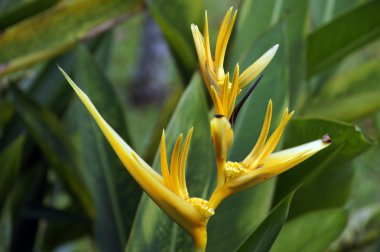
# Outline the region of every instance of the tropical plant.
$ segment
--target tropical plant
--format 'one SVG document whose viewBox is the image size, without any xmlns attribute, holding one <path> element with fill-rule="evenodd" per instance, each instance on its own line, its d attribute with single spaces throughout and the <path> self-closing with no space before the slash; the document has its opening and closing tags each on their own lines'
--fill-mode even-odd
<svg viewBox="0 0 380 252">
<path fill-rule="evenodd" d="M 5 1 L 0 2 L 0 205 L 0 251 L 51 251 L 64 246 L 70 250 L 129 251 L 324 251 L 349 251 L 364 247 L 374 249 L 379 235 L 378 158 L 377 138 L 379 130 L 379 44 L 375 40 L 380 34 L 379 1 L 362 0 L 308 1 L 249 0 L 220 2 L 215 0 L 201 1 L 175 0 L 169 5 L 163 0 L 95 0 L 29 0 Z M 231 8 L 224 14 L 231 5 L 239 8 L 238 14 Z"/>
</svg>

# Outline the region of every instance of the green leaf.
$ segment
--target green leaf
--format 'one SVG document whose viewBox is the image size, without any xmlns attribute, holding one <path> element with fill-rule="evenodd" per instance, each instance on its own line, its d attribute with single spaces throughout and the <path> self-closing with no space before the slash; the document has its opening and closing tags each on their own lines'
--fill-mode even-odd
<svg viewBox="0 0 380 252">
<path fill-rule="evenodd" d="M 10 102 L 8 101 L 4 101 L 4 100 L 0 102 L 0 140 L 1 138 L 4 130 L 4 125 L 6 125 L 11 119 L 14 113 L 14 110 Z M 1 143 L 1 139 L 0 141 L 0 146 L 4 146 Z M 3 148 L 4 147 L 0 147 L 0 152 Z"/>
<path fill-rule="evenodd" d="M 197 62 L 196 54 L 190 27 L 192 23 L 199 25 L 203 23 L 203 15 L 204 7 L 202 1 L 182 0 L 173 0 L 168 5 L 166 0 L 146 0 L 147 4 L 150 11 L 155 20 L 159 25 L 173 52 L 178 64 L 179 64 L 186 79 L 190 78 L 196 66 Z"/>
<path fill-rule="evenodd" d="M 287 61 L 286 63 L 288 72 L 289 94 L 289 106 L 292 108 L 298 108 L 304 103 L 307 98 L 306 81 L 306 51 L 307 37 L 309 14 L 309 1 L 301 0 L 288 0 L 286 1 L 282 1 L 281 19 L 286 25 L 286 42 L 279 46 L 286 46 L 287 56 Z"/>
<path fill-rule="evenodd" d="M 253 50 L 258 50 L 259 54 L 262 54 L 272 46 L 278 43 L 280 44 L 280 48 L 284 48 L 288 55 L 286 64 L 288 73 L 290 93 L 290 107 L 298 106 L 300 102 L 305 99 L 306 60 L 305 47 L 306 41 L 307 21 L 309 17 L 309 1 L 299 0 L 289 0 L 285 1 L 279 0 L 252 0 L 250 1 L 243 1 L 239 12 L 235 36 L 233 43 L 231 57 L 229 61 L 230 68 L 235 66 L 236 62 L 252 63 L 258 58 L 251 58 L 249 52 Z M 268 41 L 266 47 L 258 48 L 256 42 L 260 37 L 274 27 L 278 25 L 283 22 L 286 39 Z"/>
<path fill-rule="evenodd" d="M 213 172 L 212 154 L 213 150 L 208 116 L 208 110 L 200 75 L 195 74 L 183 95 L 172 117 L 166 130 L 167 134 L 167 149 L 169 158 L 175 142 L 180 133 L 186 133 L 193 125 L 194 129 L 190 150 L 187 169 L 186 180 L 190 197 L 205 197 L 208 191 Z M 169 218 L 154 202 L 144 195 L 140 204 L 126 251 L 192 251 L 193 246 L 190 236 L 186 233 Z M 156 170 L 160 170 L 158 151 L 153 166 Z"/>
<path fill-rule="evenodd" d="M 215 216 L 211 217 L 208 227 L 208 251 L 231 251 L 237 248 L 257 227 L 264 219 L 269 211 L 274 187 L 274 179 L 268 182 L 238 193 L 226 199 L 216 210 Z M 274 111 L 274 119 L 272 123 L 273 127 L 277 126 L 276 121 L 283 115 L 283 108 L 286 102 L 287 86 L 284 80 L 286 73 L 284 68 L 285 64 L 285 49 L 280 47 L 274 59 L 265 71 L 262 81 L 254 91 L 250 98 L 247 100 L 240 112 L 234 127 L 235 135 L 234 143 L 229 154 L 229 160 L 237 162 L 243 160 L 253 147 L 260 133 L 269 98 L 273 99 Z M 255 59 L 260 53 L 260 49 L 265 48 L 272 41 L 282 41 L 284 33 L 283 25 L 278 25 L 271 30 L 258 40 L 255 45 L 255 49 L 250 52 L 248 59 Z M 244 94 L 247 90 L 244 90 L 240 93 Z"/>
<path fill-rule="evenodd" d="M 370 0 L 336 0 L 332 1 L 328 0 L 311 0 L 310 2 L 311 6 L 312 24 L 313 27 L 318 27 L 329 22 L 334 18 L 349 10 L 358 6 L 364 2 L 368 2 Z"/>
<path fill-rule="evenodd" d="M 0 237 L 0 251 L 10 251 L 9 247 L 11 240 L 12 232 L 11 213 L 11 212 L 6 210 L 1 214 L 0 215 L 0 230 L 1 228 Z"/>
<path fill-rule="evenodd" d="M 71 145 L 67 138 L 68 134 L 62 127 L 58 119 L 48 110 L 38 104 L 19 89 L 15 85 L 11 85 L 12 100 L 18 114 L 21 118 L 28 129 L 32 137 L 42 151 L 45 157 L 73 197 L 76 202 L 80 204 L 87 215 L 90 219 L 94 216 L 92 200 L 88 191 L 84 186 L 83 180 L 78 172 L 77 167 L 76 159 L 72 151 Z"/>
<path fill-rule="evenodd" d="M 43 238 L 42 251 L 52 251 L 57 250 L 56 248 L 61 245 L 67 245 L 67 243 L 75 241 L 80 239 L 87 235 L 89 231 L 88 226 L 81 222 L 77 221 L 73 222 L 63 221 L 49 221 L 44 233 L 43 234 Z M 93 249 L 95 244 L 91 243 Z M 67 232 L 68 229 L 71 232 Z"/>
<path fill-rule="evenodd" d="M 40 169 L 38 169 L 42 167 L 30 167 L 21 173 L 17 179 L 17 186 L 14 186 L 8 196 L 7 196 L 5 204 L 0 216 L 0 251 L 8 251 L 11 244 L 12 234 L 14 231 L 17 232 L 15 228 L 16 224 L 20 224 L 19 220 L 23 209 L 25 204 L 32 199 L 35 194 L 37 188 L 41 185 L 42 181 L 45 177 L 45 172 Z M 22 140 L 18 140 L 24 137 L 20 137 L 17 141 L 24 141 Z"/>
<path fill-rule="evenodd" d="M 259 53 L 263 54 L 269 48 L 279 42 L 277 41 L 273 41 L 267 45 L 267 48 L 257 48 L 256 41 L 263 34 L 276 22 L 276 11 L 278 12 L 281 7 L 281 1 L 275 0 L 252 0 L 250 1 L 243 1 L 240 8 L 237 18 L 233 43 L 232 45 L 231 56 L 228 61 L 228 66 L 232 69 L 238 61 L 240 63 L 247 61 L 248 57 L 248 64 L 253 62 L 256 58 L 249 58 L 249 56 L 249 52 L 253 50 L 252 47 L 256 50 L 262 49 Z"/>
<path fill-rule="evenodd" d="M 0 19 L 0 30 L 3 30 L 10 26 L 39 13 L 51 7 L 56 4 L 59 0 L 34 0 L 36 1 L 31 1 L 22 3 L 13 8 L 6 12 L 1 14 Z"/>
<path fill-rule="evenodd" d="M 94 200 L 96 215 L 94 220 L 95 238 L 101 251 L 123 251 L 132 225 L 132 223 L 141 194 L 141 190 L 123 166 L 86 109 L 80 104 L 78 116 L 80 132 L 81 152 L 83 160 L 83 167 L 82 171 L 87 185 Z M 99 66 L 85 47 L 80 47 L 76 53 L 76 58 L 75 79 L 80 87 L 91 99 L 94 104 L 105 119 L 118 133 L 123 138 L 130 143 L 125 123 L 125 119 L 124 110 L 118 97 L 118 94 Z"/>
<path fill-rule="evenodd" d="M 380 9 L 380 2 L 376 0 L 373 0 L 343 15 L 315 31 L 309 35 L 307 45 L 307 53 L 308 75 L 312 76 L 335 64 L 350 53 L 371 41 L 380 35 L 380 17 L 378 13 Z"/>
<path fill-rule="evenodd" d="M 27 91 L 35 101 L 42 105 L 48 107 L 52 111 L 58 113 L 62 113 L 66 108 L 69 102 L 71 93 L 67 86 L 67 82 L 63 79 L 59 71 L 57 71 L 57 63 L 62 67 L 68 70 L 68 72 L 71 72 L 73 68 L 74 57 L 72 52 L 70 52 L 55 58 L 49 61 L 33 78 L 29 79 L 28 84 L 31 88 Z"/>
<path fill-rule="evenodd" d="M 344 229 L 347 221 L 347 213 L 341 209 L 335 209 L 331 210 L 317 211 L 299 217 L 289 222 L 284 226 L 270 252 L 294 251 L 315 252 L 325 251 L 334 240 L 337 239 Z"/>
<path fill-rule="evenodd" d="M 276 239 L 279 233 L 287 218 L 289 208 L 291 200 L 293 196 L 293 192 L 286 197 L 277 205 L 260 225 L 252 234 L 243 244 L 238 251 L 241 252 L 252 252 L 256 251 L 258 252 L 265 251 L 269 251 Z"/>
<path fill-rule="evenodd" d="M 353 170 L 346 164 L 356 156 L 367 150 L 371 146 L 358 128 L 350 124 L 318 119 L 294 119 L 288 126 L 285 139 L 285 144 L 286 148 L 296 146 L 316 139 L 320 139 L 324 134 L 328 133 L 333 141 L 330 146 L 315 155 L 279 177 L 276 189 L 275 202 L 281 200 L 286 194 L 302 184 L 302 187 L 295 193 L 290 210 L 290 218 L 318 209 L 331 208 L 339 207 L 344 205 L 350 196 Z"/>
<path fill-rule="evenodd" d="M 0 1 L 0 13 L 8 12 L 9 10 L 13 8 L 17 8 L 17 5 L 19 5 L 24 1 L 22 0 L 2 0 L 4 1 Z"/>
<path fill-rule="evenodd" d="M 358 66 L 357 68 L 346 71 L 334 77 L 325 83 L 321 91 L 310 101 L 310 105 L 306 107 L 305 115 L 310 116 L 315 116 L 332 118 L 347 121 L 353 121 L 369 115 L 379 109 L 380 109 L 380 101 L 379 97 L 380 93 L 380 86 L 378 85 L 380 80 L 380 74 L 379 70 L 380 66 L 380 61 L 377 59 Z"/>
<path fill-rule="evenodd" d="M 21 161 L 23 144 L 24 142 L 24 136 L 20 136 L 9 146 L 5 150 L 0 153 L 0 165 L 1 163 L 0 172 L 0 215 L 3 206 L 5 205 L 6 197 L 14 186 L 18 174 Z"/>
<path fill-rule="evenodd" d="M 42 13 L 8 28 L 0 37 L 0 48 L 2 48 L 2 53 L 0 56 L 0 76 L 35 63 L 61 53 L 69 49 L 78 42 L 87 38 L 91 38 L 107 29 L 112 27 L 124 19 L 130 11 L 136 10 L 139 6 L 140 0 L 134 0 L 126 1 L 120 0 L 83 0 L 79 1 L 65 1 Z"/>
</svg>

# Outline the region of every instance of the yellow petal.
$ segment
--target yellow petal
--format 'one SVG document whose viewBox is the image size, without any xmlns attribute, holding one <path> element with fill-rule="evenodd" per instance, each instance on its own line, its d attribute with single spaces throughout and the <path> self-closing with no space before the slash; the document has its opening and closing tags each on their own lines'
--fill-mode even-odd
<svg viewBox="0 0 380 252">
<path fill-rule="evenodd" d="M 191 29 L 195 46 L 198 57 L 199 62 L 202 74 L 204 79 L 205 79 L 206 83 L 205 83 L 208 90 L 210 93 L 210 85 L 207 76 L 206 62 L 207 63 L 206 57 L 206 53 L 205 48 L 203 44 L 203 38 L 199 31 L 198 27 L 196 25 L 192 24 L 191 27 Z"/>
<path fill-rule="evenodd" d="M 313 155 L 314 154 L 330 145 L 331 143 L 330 141 L 322 140 L 316 140 L 311 142 L 291 148 L 287 149 L 277 152 L 271 154 L 265 161 L 264 166 L 268 169 L 281 170 L 289 168 L 294 166 Z"/>
<path fill-rule="evenodd" d="M 224 80 L 222 88 L 221 99 L 222 100 L 221 102 L 223 106 L 224 110 L 225 111 L 227 112 L 228 107 L 229 85 L 229 73 L 227 73 Z"/>
<path fill-rule="evenodd" d="M 251 65 L 240 75 L 239 80 L 241 90 L 243 88 L 258 76 L 266 67 L 270 62 L 274 56 L 279 46 L 278 44 L 271 48 L 263 55 L 256 61 Z"/>
<path fill-rule="evenodd" d="M 281 151 L 275 153 L 268 157 L 262 167 L 252 170 L 247 173 L 240 176 L 232 180 L 228 183 L 228 187 L 236 192 L 242 190 L 260 183 L 265 181 L 286 171 L 300 163 L 331 144 L 330 140 L 317 140 L 295 147 Z"/>
<path fill-rule="evenodd" d="M 171 175 L 173 184 L 173 190 L 176 194 L 182 196 L 180 197 L 184 198 L 181 191 L 180 184 L 178 179 L 179 175 L 179 162 L 180 148 L 182 140 L 183 135 L 181 133 L 178 137 L 173 150 L 171 159 L 170 170 Z"/>
<path fill-rule="evenodd" d="M 211 86 L 211 90 L 210 94 L 212 99 L 214 103 L 215 109 L 217 114 L 224 115 L 225 115 L 225 112 L 223 106 L 221 102 L 218 94 L 214 86 Z"/>
<path fill-rule="evenodd" d="M 272 115 L 272 101 L 270 100 L 268 104 L 267 110 L 262 128 L 259 138 L 254 147 L 250 153 L 244 160 L 243 163 L 242 161 L 243 166 L 249 167 L 249 164 L 253 163 L 255 158 L 256 158 L 259 153 L 264 145 L 265 142 L 270 128 L 270 126 Z"/>
<path fill-rule="evenodd" d="M 232 130 L 231 125 L 227 119 L 223 115 L 222 117 L 216 116 L 211 121 L 211 127 L 212 141 L 214 146 L 214 150 L 217 164 L 217 185 L 221 185 L 225 182 L 224 175 L 224 171 L 226 160 L 227 154 L 233 142 L 234 135 Z"/>
<path fill-rule="evenodd" d="M 227 13 L 223 21 L 222 22 L 218 35 L 215 52 L 215 66 L 218 80 L 220 80 L 224 75 L 224 71 L 223 64 L 227 46 L 237 14 L 236 10 L 234 14 L 231 19 L 232 7 L 231 7 Z"/>
<path fill-rule="evenodd" d="M 189 195 L 187 190 L 186 181 L 186 167 L 188 154 L 190 146 L 190 144 L 192 136 L 193 128 L 191 128 L 188 133 L 185 139 L 180 156 L 180 163 L 179 167 L 180 167 L 179 173 L 179 177 L 178 177 L 182 193 L 185 197 L 185 199 L 189 198 Z"/>
<path fill-rule="evenodd" d="M 119 158 L 129 172 L 151 198 L 174 220 L 190 233 L 193 232 L 194 226 L 203 225 L 204 219 L 196 209 L 189 203 L 178 196 L 165 186 L 164 182 L 161 176 L 157 173 L 140 157 L 134 152 L 128 144 L 124 142 L 120 136 L 112 129 L 99 113 L 88 97 L 71 79 L 61 68 L 59 68 L 62 73 L 74 90 L 90 113 L 100 128 L 104 135 Z"/>
<path fill-rule="evenodd" d="M 294 112 L 289 113 L 288 115 L 288 110 L 286 109 L 282 120 L 277 128 L 272 134 L 270 138 L 268 140 L 264 145 L 260 152 L 255 159 L 253 163 L 249 164 L 249 168 L 252 169 L 256 168 L 257 166 L 262 164 L 265 160 L 273 151 L 276 147 L 281 137 L 287 123 L 288 123 Z"/>
<path fill-rule="evenodd" d="M 160 148 L 161 167 L 161 169 L 163 177 L 165 184 L 169 189 L 174 190 L 174 185 L 173 187 L 172 179 L 170 174 L 168 164 L 167 157 L 166 144 L 165 133 L 163 130 L 162 134 Z"/>
<path fill-rule="evenodd" d="M 233 111 L 238 93 L 240 89 L 239 86 L 239 64 L 236 64 L 234 72 L 234 76 L 232 81 L 230 94 L 228 100 L 228 105 L 227 117 L 230 118 Z"/>
</svg>

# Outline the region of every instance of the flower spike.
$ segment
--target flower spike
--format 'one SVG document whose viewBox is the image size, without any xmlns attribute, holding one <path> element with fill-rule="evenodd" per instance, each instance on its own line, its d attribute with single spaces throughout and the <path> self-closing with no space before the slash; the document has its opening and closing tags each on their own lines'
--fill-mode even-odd
<svg viewBox="0 0 380 252">
<path fill-rule="evenodd" d="M 269 100 L 267 110 L 261 132 L 256 144 L 244 160 L 240 162 L 227 161 L 221 166 L 217 161 L 218 175 L 218 181 L 217 186 L 209 202 L 211 207 L 215 209 L 219 205 L 222 200 L 232 194 L 265 181 L 286 171 L 323 149 L 330 145 L 332 141 L 328 135 L 323 136 L 323 138 L 318 140 L 285 150 L 273 153 L 274 150 L 278 144 L 287 124 L 291 118 L 294 112 L 290 112 L 286 109 L 278 126 L 267 140 L 272 117 L 272 101 Z M 212 126 L 213 140 L 216 131 Z M 221 169 L 224 175 L 219 175 Z M 212 125 L 215 119 L 212 119 L 211 124 Z M 215 150 L 220 148 L 216 147 L 214 142 Z"/>
<path fill-rule="evenodd" d="M 231 82 L 229 77 L 229 73 L 224 70 L 224 60 L 228 43 L 237 15 L 237 11 L 233 12 L 233 8 L 231 7 L 226 14 L 220 26 L 217 38 L 215 50 L 215 58 L 212 57 L 208 24 L 207 12 L 205 12 L 204 31 L 203 37 L 196 25 L 192 24 L 191 28 L 200 66 L 205 83 L 215 107 L 216 113 L 225 115 L 231 122 L 234 105 L 237 97 L 243 88 L 252 81 L 257 78 L 270 62 L 274 56 L 278 48 L 278 44 L 274 46 L 269 50 L 255 62 L 248 67 L 242 74 L 239 74 L 239 66 L 236 64 L 233 81 Z"/>
<path fill-rule="evenodd" d="M 202 73 L 208 91 L 214 104 L 216 115 L 210 121 L 212 141 L 215 155 L 217 170 L 217 183 L 209 201 L 201 198 L 190 197 L 187 189 L 186 178 L 186 168 L 193 130 L 190 129 L 185 137 L 181 133 L 174 145 L 169 164 L 167 152 L 165 131 L 162 132 L 160 150 L 161 175 L 149 166 L 111 127 L 102 117 L 86 94 L 77 86 L 63 70 L 59 68 L 62 73 L 91 115 L 117 155 L 127 170 L 152 200 L 176 222 L 193 237 L 197 251 L 205 251 L 207 240 L 206 227 L 209 219 L 223 199 L 235 193 L 265 181 L 286 171 L 330 145 L 333 141 L 327 134 L 320 139 L 295 147 L 280 151 L 274 152 L 286 127 L 294 112 L 290 112 L 286 109 L 276 129 L 270 134 L 273 102 L 269 100 L 261 132 L 255 145 L 246 157 L 240 162 L 228 161 L 228 153 L 233 143 L 234 137 L 233 125 L 242 106 L 252 92 L 261 80 L 263 71 L 270 62 L 278 49 L 278 45 L 272 46 L 268 51 L 241 73 L 239 64 L 236 64 L 233 75 L 224 70 L 224 62 L 228 43 L 236 18 L 237 12 L 231 7 L 226 14 L 220 26 L 216 42 L 215 57 L 212 56 L 210 41 L 207 12 L 205 12 L 203 36 L 196 25 L 192 24 L 191 29 Z M 253 81 L 254 83 L 239 103 L 235 106 L 236 100 L 242 89 Z"/>
</svg>

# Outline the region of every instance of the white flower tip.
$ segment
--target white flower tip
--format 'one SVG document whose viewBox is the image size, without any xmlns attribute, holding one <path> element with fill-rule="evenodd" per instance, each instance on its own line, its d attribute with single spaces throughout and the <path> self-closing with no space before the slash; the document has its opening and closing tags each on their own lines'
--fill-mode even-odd
<svg viewBox="0 0 380 252">
<path fill-rule="evenodd" d="M 328 134 L 324 134 L 322 138 L 322 142 L 326 144 L 331 144 L 332 143 L 332 139 L 331 138 Z"/>
<path fill-rule="evenodd" d="M 198 28 L 197 25 L 193 24 L 191 24 L 191 29 L 194 33 Z"/>
<path fill-rule="evenodd" d="M 273 58 L 277 51 L 279 47 L 279 44 L 277 44 L 275 45 L 268 50 L 265 56 L 269 59 L 271 60 Z"/>
</svg>

